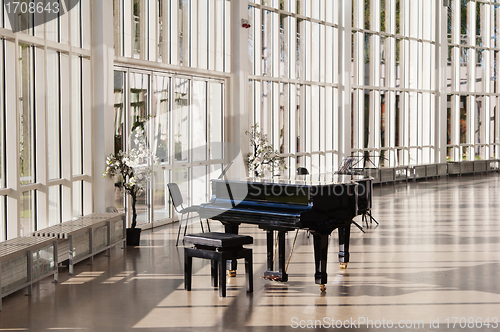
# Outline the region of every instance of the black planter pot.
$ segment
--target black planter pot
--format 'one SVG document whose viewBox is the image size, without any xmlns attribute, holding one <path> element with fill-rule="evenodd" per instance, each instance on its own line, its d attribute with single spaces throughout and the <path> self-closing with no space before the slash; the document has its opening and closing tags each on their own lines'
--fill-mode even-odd
<svg viewBox="0 0 500 332">
<path fill-rule="evenodd" d="M 135 227 L 137 228 L 127 228 L 126 231 L 126 242 L 127 246 L 139 246 L 140 242 L 140 235 L 142 230 L 143 229 Z"/>
</svg>

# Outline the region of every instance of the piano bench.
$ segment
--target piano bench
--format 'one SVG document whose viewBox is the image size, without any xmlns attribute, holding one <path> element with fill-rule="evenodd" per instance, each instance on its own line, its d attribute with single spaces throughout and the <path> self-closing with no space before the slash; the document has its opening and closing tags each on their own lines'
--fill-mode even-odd
<svg viewBox="0 0 500 332">
<path fill-rule="evenodd" d="M 184 251 L 185 255 L 185 269 L 184 273 L 185 283 L 185 290 L 191 291 L 192 267 L 192 257 L 211 259 L 211 278 L 213 287 L 219 287 L 219 297 L 226 297 L 226 261 L 244 258 L 245 260 L 246 283 L 247 293 L 253 293 L 253 284 L 252 249 L 247 248 L 243 248 L 243 245 L 253 243 L 253 238 L 249 236 L 226 233 L 209 232 L 207 233 L 189 234 L 184 237 L 185 241 L 194 245 L 194 249 L 185 247 Z"/>
</svg>

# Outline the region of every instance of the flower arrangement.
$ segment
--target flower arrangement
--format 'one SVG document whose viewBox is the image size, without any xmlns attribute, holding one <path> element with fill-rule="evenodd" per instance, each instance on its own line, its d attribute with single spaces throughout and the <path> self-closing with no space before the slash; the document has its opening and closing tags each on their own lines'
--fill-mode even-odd
<svg viewBox="0 0 500 332">
<path fill-rule="evenodd" d="M 154 164 L 158 164 L 158 158 L 148 149 L 144 129 L 145 119 L 140 118 L 133 124 L 132 133 L 130 138 L 131 148 L 126 152 L 121 151 L 109 155 L 106 160 L 106 168 L 103 173 L 103 177 L 108 176 L 120 176 L 121 186 L 125 192 L 131 196 L 132 202 L 132 221 L 131 228 L 135 228 L 137 224 L 137 213 L 136 209 L 137 197 L 143 193 L 151 177 L 152 169 L 150 162 Z"/>
<path fill-rule="evenodd" d="M 259 129 L 259 124 L 254 124 L 249 131 L 245 131 L 245 134 L 249 137 L 251 148 L 253 151 L 248 154 L 247 162 L 250 174 L 253 171 L 256 177 L 260 177 L 264 175 L 264 172 L 269 171 L 274 176 L 279 175 L 279 173 L 287 168 L 285 162 L 285 157 L 280 156 L 277 150 L 274 149 L 273 146 L 268 143 L 267 135 L 262 133 Z"/>
</svg>

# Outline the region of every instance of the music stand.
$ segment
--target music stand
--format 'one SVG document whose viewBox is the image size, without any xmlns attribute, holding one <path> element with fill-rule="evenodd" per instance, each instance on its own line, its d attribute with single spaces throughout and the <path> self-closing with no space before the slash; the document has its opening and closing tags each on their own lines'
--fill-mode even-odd
<svg viewBox="0 0 500 332">
<path fill-rule="evenodd" d="M 225 178 L 226 173 L 233 163 L 233 161 L 231 161 L 226 165 L 221 173 L 218 178 L 219 180 L 223 178 L 224 176 Z"/>
</svg>

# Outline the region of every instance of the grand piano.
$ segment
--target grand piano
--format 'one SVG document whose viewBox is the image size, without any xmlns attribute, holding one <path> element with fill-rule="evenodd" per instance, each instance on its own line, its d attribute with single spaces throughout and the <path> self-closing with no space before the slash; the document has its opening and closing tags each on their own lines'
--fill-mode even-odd
<svg viewBox="0 0 500 332">
<path fill-rule="evenodd" d="M 313 235 L 315 270 L 315 281 L 324 292 L 327 282 L 327 271 L 328 236 L 338 228 L 339 244 L 339 257 L 340 267 L 345 269 L 349 260 L 349 242 L 352 219 L 359 214 L 358 203 L 364 206 L 371 205 L 372 179 L 356 175 L 330 175 L 307 176 L 302 180 L 249 179 L 245 181 L 223 180 L 224 179 L 211 180 L 212 190 L 212 198 L 210 202 L 200 205 L 200 217 L 221 221 L 227 233 L 238 233 L 239 224 L 255 224 L 267 232 L 267 270 L 264 277 L 273 280 L 285 282 L 289 279 L 285 269 L 285 233 L 299 228 L 307 230 Z M 274 271 L 274 254 L 275 232 L 278 236 L 278 270 Z"/>
</svg>

